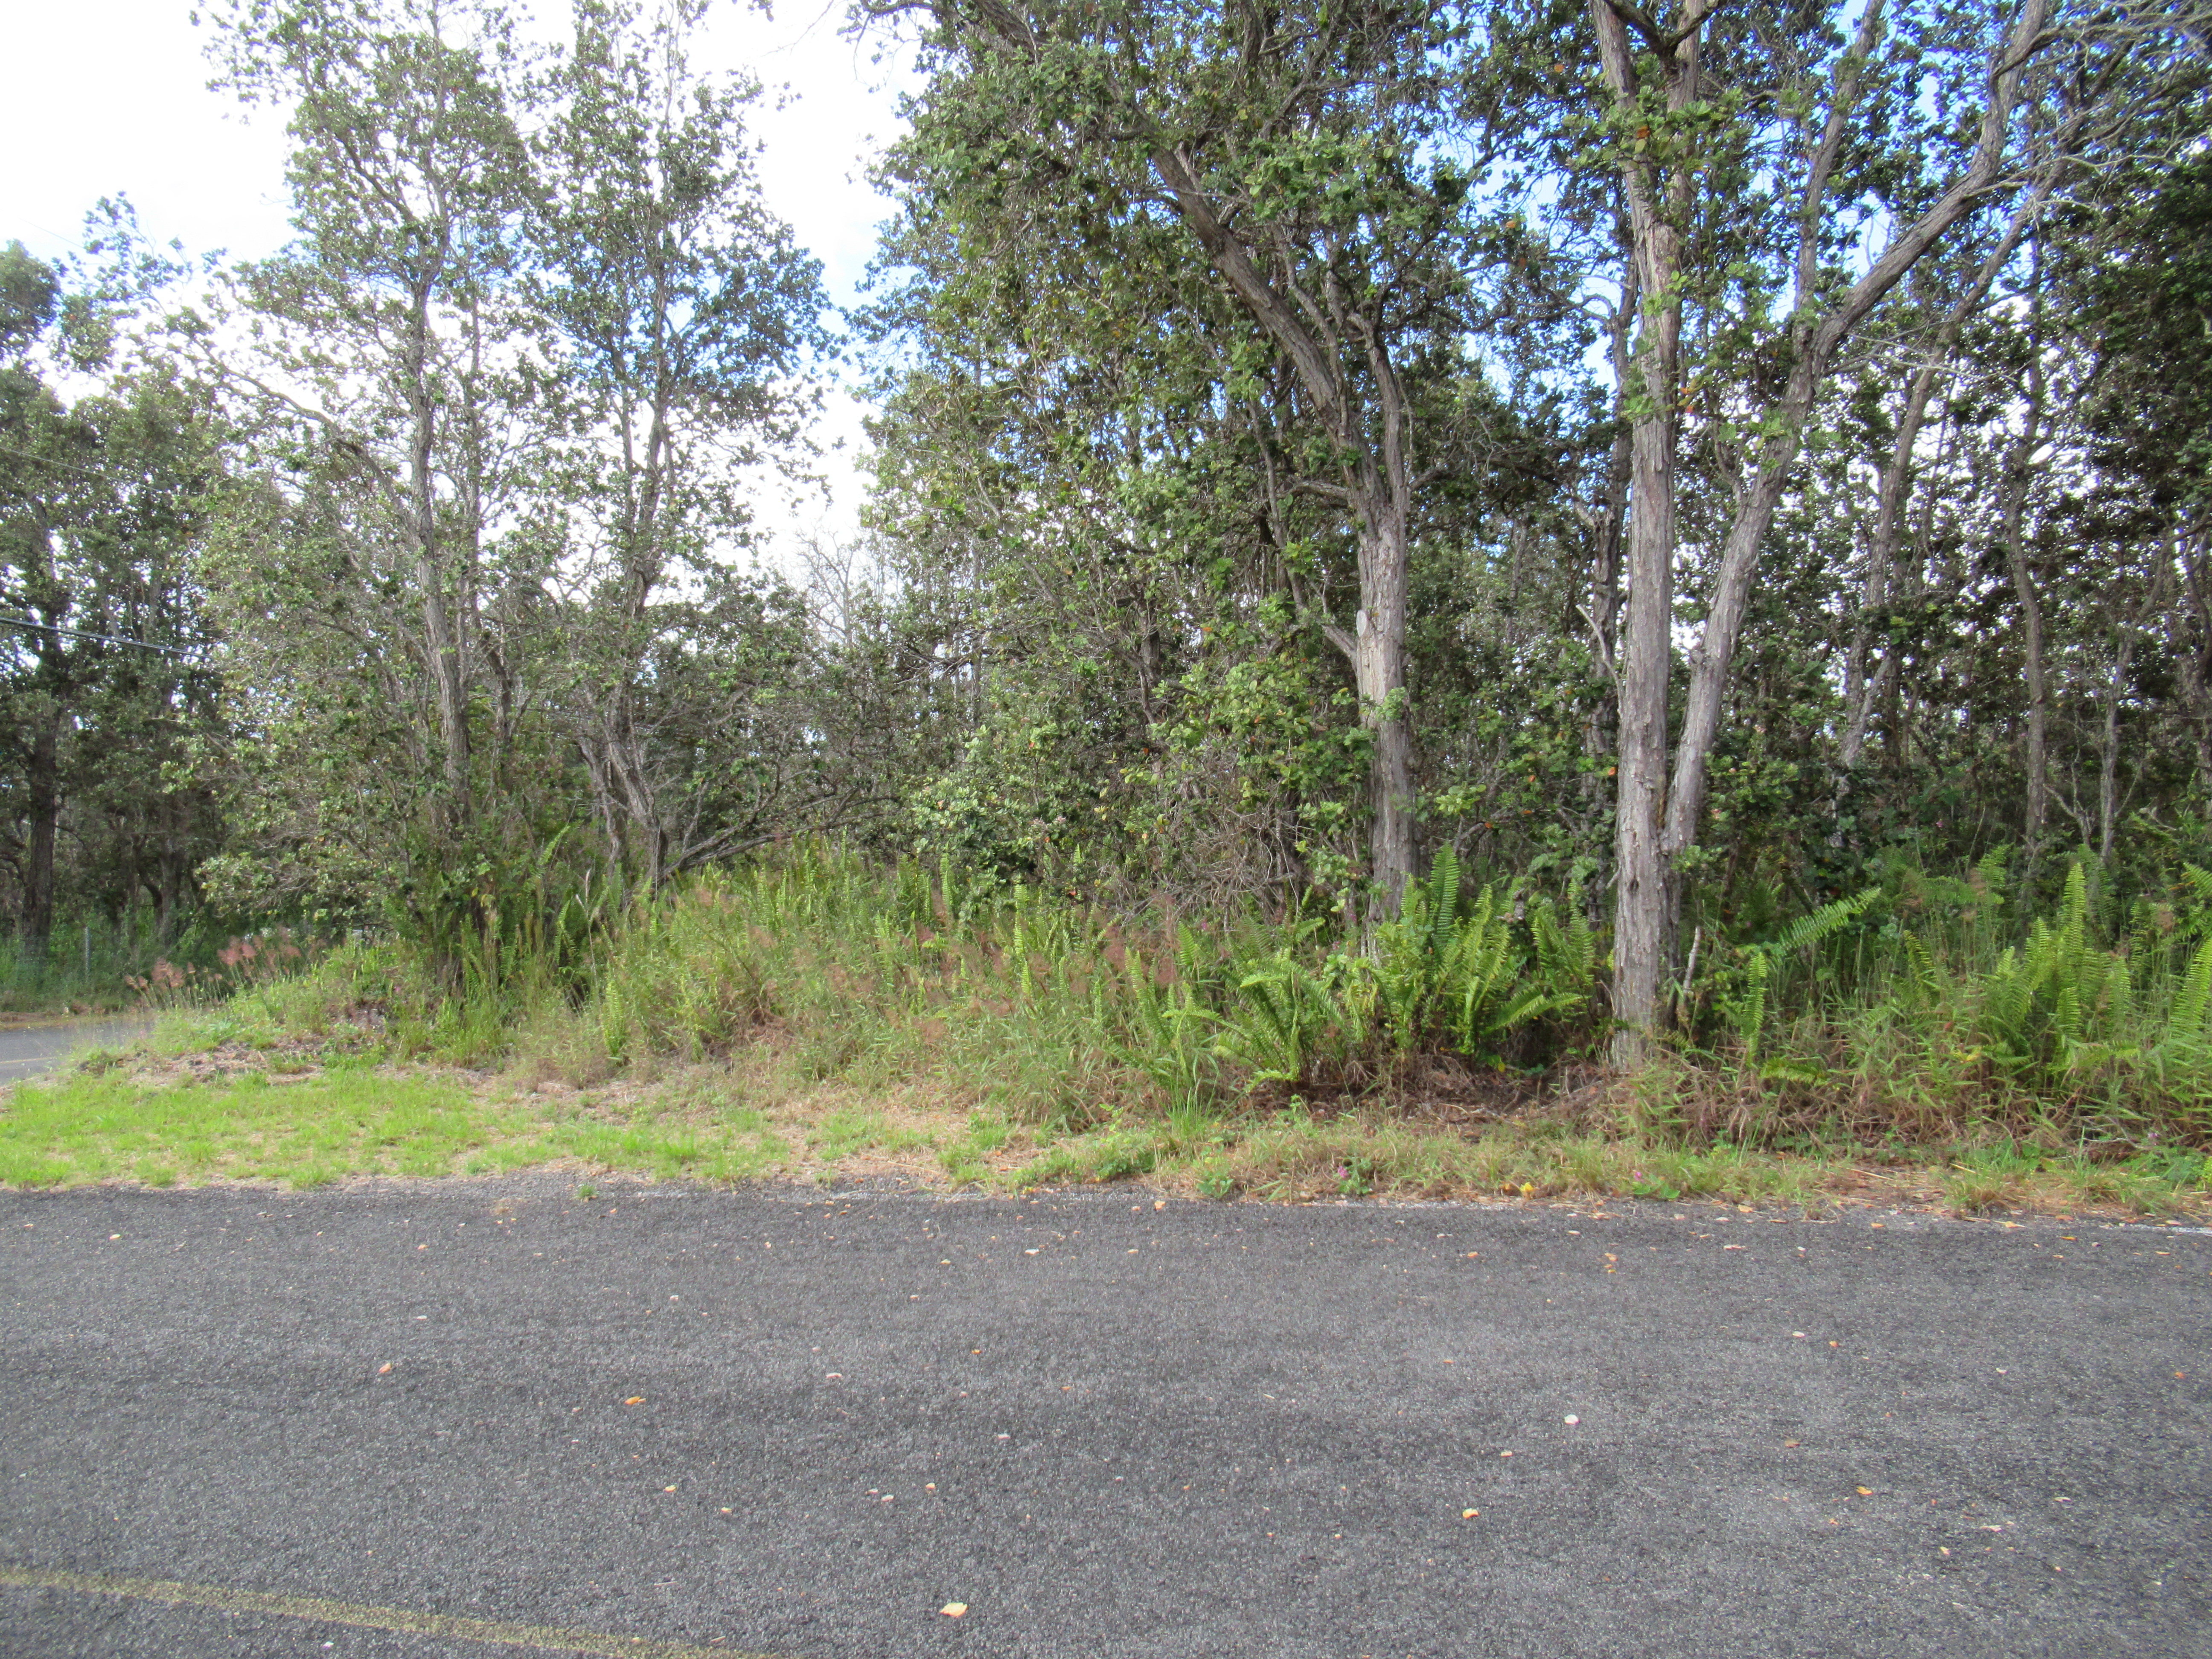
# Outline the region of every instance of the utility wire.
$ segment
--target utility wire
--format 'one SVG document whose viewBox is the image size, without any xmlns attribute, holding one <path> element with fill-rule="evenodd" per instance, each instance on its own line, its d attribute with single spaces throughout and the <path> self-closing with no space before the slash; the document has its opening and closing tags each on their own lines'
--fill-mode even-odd
<svg viewBox="0 0 2212 1659">
<path fill-rule="evenodd" d="M 0 445 L 0 453 L 27 459 L 36 465 L 72 472 L 104 483 L 115 481 L 118 474 L 104 472 L 27 450 Z"/>
<path fill-rule="evenodd" d="M 191 654 L 186 650 L 132 639 L 88 633 L 37 622 L 31 619 L 0 617 L 0 626 L 9 626 L 84 641 L 130 647 L 182 657 Z"/>
</svg>

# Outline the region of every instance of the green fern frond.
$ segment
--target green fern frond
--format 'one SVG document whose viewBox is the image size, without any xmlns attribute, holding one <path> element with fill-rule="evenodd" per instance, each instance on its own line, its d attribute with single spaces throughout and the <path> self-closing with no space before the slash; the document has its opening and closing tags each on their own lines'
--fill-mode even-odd
<svg viewBox="0 0 2212 1659">
<path fill-rule="evenodd" d="M 1756 1066 L 1765 1017 L 1770 963 L 1769 956 L 1761 951 L 1751 953 L 1747 964 L 1747 988 L 1743 996 L 1734 1001 L 1729 1009 L 1738 1036 L 1744 1044 L 1747 1062 Z"/>
<path fill-rule="evenodd" d="M 1941 1000 L 1941 986 L 1932 954 L 1926 945 L 1913 933 L 1907 931 L 1901 935 L 1901 944 L 1911 965 L 1910 981 L 1919 1006 L 1928 1009 L 1939 1006 Z"/>
<path fill-rule="evenodd" d="M 1772 949 L 1775 955 L 1793 954 L 1824 941 L 1856 920 L 1883 896 L 1883 889 L 1876 884 L 1849 897 L 1831 902 L 1793 922 L 1775 942 Z"/>
<path fill-rule="evenodd" d="M 1827 1080 L 1830 1074 L 1826 1066 L 1816 1060 L 1789 1057 L 1768 1060 L 1759 1066 L 1759 1075 L 1763 1081 L 1792 1082 L 1808 1085 L 1816 1085 Z"/>
<path fill-rule="evenodd" d="M 2212 936 L 2212 872 L 2189 862 L 2182 865 L 2177 895 L 2182 929 L 2191 937 L 2201 938 Z"/>
<path fill-rule="evenodd" d="M 2208 941 L 2196 954 L 2184 976 L 2168 1020 L 2168 1032 L 2194 1038 L 2208 1035 L 2208 1021 L 2212 1021 L 2212 941 Z"/>
<path fill-rule="evenodd" d="M 1454 849 L 1448 843 L 1438 850 L 1431 868 L 1426 904 L 1431 948 L 1440 957 L 1448 946 L 1458 917 L 1461 893 L 1461 869 Z"/>
<path fill-rule="evenodd" d="M 1973 882 L 1985 896 L 1990 904 L 1999 905 L 2004 902 L 2004 887 L 2008 874 L 2007 867 L 2012 849 L 2009 844 L 2002 844 L 1990 849 L 1973 867 Z"/>
</svg>

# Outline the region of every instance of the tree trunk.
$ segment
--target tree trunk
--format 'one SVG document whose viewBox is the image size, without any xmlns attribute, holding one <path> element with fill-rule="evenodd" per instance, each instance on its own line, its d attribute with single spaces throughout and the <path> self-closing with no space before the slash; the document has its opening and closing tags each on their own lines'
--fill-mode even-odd
<svg viewBox="0 0 2212 1659">
<path fill-rule="evenodd" d="M 2044 616 L 2023 538 L 2008 529 L 2007 538 L 2008 563 L 2021 616 L 2023 672 L 2026 691 L 2026 732 L 2024 833 L 2028 860 L 2032 866 L 2039 855 L 2049 804 L 2047 753 L 2048 700 L 2045 674 Z M 2025 494 L 2025 483 L 2016 487 Z"/>
<path fill-rule="evenodd" d="M 191 864 L 189 850 L 188 825 L 178 823 L 181 813 L 173 807 L 164 816 L 168 821 L 164 823 L 156 856 L 157 884 L 155 924 L 156 948 L 165 950 L 173 943 L 182 909 L 182 900 L 191 879 Z"/>
<path fill-rule="evenodd" d="M 1648 1057 L 1660 1018 L 1662 977 L 1671 951 L 1667 926 L 1674 908 L 1662 843 L 1672 640 L 1680 311 L 1678 283 L 1687 170 L 1663 185 L 1653 163 L 1639 157 L 1624 168 L 1637 289 L 1648 298 L 1636 351 L 1631 464 L 1627 607 L 1616 671 L 1618 741 L 1613 1001 L 1614 1063 L 1632 1066 Z M 1628 108 L 1637 98 L 1636 76 L 1625 24 L 1608 0 L 1589 0 L 1603 69 L 1617 106 Z M 1669 111 L 1679 112 L 1694 98 L 1698 84 L 1695 21 L 1663 65 Z"/>
<path fill-rule="evenodd" d="M 1878 485 L 1876 523 L 1871 535 L 1858 614 L 1854 620 L 1845 671 L 1846 723 L 1839 744 L 1839 763 L 1847 771 L 1859 763 L 1889 664 L 1886 652 L 1882 668 L 1869 672 L 1872 621 L 1888 606 L 1905 502 L 1910 491 L 1912 461 L 1929 402 L 1953 343 L 1948 329 L 1930 345 L 1911 387 L 1897 428 L 1895 441 Z"/>
<path fill-rule="evenodd" d="M 2212 799 L 2212 581 L 2208 581 L 2206 535 L 2201 532 L 2188 537 L 2171 529 L 2168 533 L 2168 555 L 2182 602 L 2166 611 L 2166 630 L 2171 655 L 2178 669 L 2194 750 L 2200 792 Z"/>
<path fill-rule="evenodd" d="M 2045 393 L 2039 246 L 2037 264 L 2032 268 L 2028 328 L 2027 404 L 2021 430 L 2007 452 L 2003 531 L 2008 568 L 2021 613 L 2026 725 L 2024 838 L 2030 880 L 2040 854 L 2050 799 L 2047 754 L 2048 708 L 2044 612 L 2029 555 L 2027 508 L 2034 476 L 2033 456 L 2039 440 Z"/>
<path fill-rule="evenodd" d="M 1360 550 L 1363 605 L 1356 617 L 1354 665 L 1361 711 L 1372 732 L 1370 871 L 1385 916 L 1395 913 L 1407 883 L 1415 873 L 1415 805 L 1411 730 L 1406 712 L 1407 546 L 1403 517 L 1385 511 L 1362 534 Z"/>
<path fill-rule="evenodd" d="M 2136 640 L 2132 624 L 2124 629 L 2117 647 L 2113 672 L 2106 691 L 2100 744 L 2099 857 L 2108 862 L 2112 854 L 2119 805 L 2118 764 L 2120 744 L 2120 704 L 2131 668 Z"/>
<path fill-rule="evenodd" d="M 33 981 L 44 978 L 55 911 L 57 836 L 62 804 L 59 772 L 60 706 L 58 702 L 41 717 L 28 750 L 26 775 L 29 827 L 23 869 L 22 907 L 19 921 L 17 973 Z"/>
<path fill-rule="evenodd" d="M 472 818 L 466 665 L 452 613 L 436 488 L 439 453 L 439 404 L 431 368 L 432 328 L 428 314 L 435 274 L 418 277 L 413 294 L 404 359 L 409 422 L 404 531 L 414 558 L 423 632 L 422 646 L 439 725 L 446 796 L 441 813 L 449 836 L 462 833 Z"/>
<path fill-rule="evenodd" d="M 1415 800 L 1405 668 L 1407 561 L 1413 502 L 1413 434 L 1408 401 L 1380 331 L 1369 318 L 1353 321 L 1352 298 L 1330 282 L 1328 307 L 1309 316 L 1279 290 L 1217 211 L 1188 155 L 1164 147 L 1152 154 L 1153 171 L 1173 197 L 1178 214 L 1247 312 L 1279 347 L 1341 454 L 1339 483 L 1307 479 L 1304 485 L 1346 507 L 1358 526 L 1360 602 L 1352 637 L 1331 625 L 1324 631 L 1352 665 L 1363 720 L 1373 734 L 1370 869 L 1380 915 L 1394 915 L 1415 866 Z M 1371 404 L 1358 397 L 1345 358 L 1357 338 L 1371 390 Z"/>
<path fill-rule="evenodd" d="M 1659 415 L 1638 419 L 1634 434 L 1627 608 L 1617 670 L 1618 748 L 1613 1014 L 1618 1023 L 1613 1054 L 1615 1064 L 1632 1066 L 1647 1057 L 1659 1014 L 1662 968 L 1668 950 L 1663 932 L 1669 903 L 1661 838 L 1666 778 L 1668 687 L 1672 662 L 1674 427 L 1670 400 Z M 1654 319 L 1654 331 L 1673 331 Z"/>
<path fill-rule="evenodd" d="M 1664 739 L 1667 675 L 1661 649 L 1672 615 L 1638 628 L 1637 589 L 1658 551 L 1635 527 L 1661 522 L 1641 500 L 1650 470 L 1639 447 L 1632 526 L 1631 636 L 1624 653 L 1615 954 L 1616 1061 L 1629 1064 L 1648 1052 L 1662 974 L 1678 937 L 1680 890 L 1671 873 L 1679 858 L 1697 842 L 1709 769 L 1761 544 L 1803 443 L 1804 427 L 1838 346 L 1918 261 L 1984 198 L 2000 168 L 2022 70 L 2041 31 L 2045 0 L 2027 0 L 1995 66 L 1974 160 L 1918 218 L 1900 231 L 1850 289 L 1823 308 L 1820 252 L 1826 185 L 1844 149 L 1856 86 L 1882 28 L 1882 0 L 1869 0 L 1852 49 L 1839 61 L 1820 137 L 1807 159 L 1790 343 L 1795 362 L 1782 395 L 1764 410 L 1753 481 L 1737 498 L 1697 648 L 1673 774 L 1666 780 L 1638 745 Z M 1672 423 L 1679 399 L 1679 305 L 1671 283 L 1680 267 L 1680 225 L 1687 220 L 1688 169 L 1676 168 L 1662 214 L 1656 164 L 1638 155 L 1622 166 L 1644 288 L 1660 301 L 1646 320 L 1638 442 L 1667 423 L 1665 548 L 1671 565 L 1673 534 Z M 1612 0 L 1589 0 L 1602 64 L 1618 110 L 1632 112 L 1639 95 L 1625 24 Z M 1686 9 L 1674 53 L 1662 60 L 1670 110 L 1683 109 L 1697 94 L 1696 30 L 1711 9 L 1696 3 Z M 1632 702 L 1656 697 L 1657 719 L 1632 714 Z M 1664 805 L 1665 824 L 1655 838 L 1652 820 Z"/>
</svg>

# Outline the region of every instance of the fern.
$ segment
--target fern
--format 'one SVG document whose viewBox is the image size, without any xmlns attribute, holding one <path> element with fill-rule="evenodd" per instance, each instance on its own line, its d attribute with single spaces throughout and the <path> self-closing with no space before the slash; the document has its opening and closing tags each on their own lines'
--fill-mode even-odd
<svg viewBox="0 0 2212 1659">
<path fill-rule="evenodd" d="M 1756 1066 L 1765 1024 L 1771 958 L 1765 951 L 1755 951 L 1750 955 L 1747 967 L 1747 989 L 1741 997 L 1731 1000 L 1726 1006 L 1733 1025 L 1744 1047 L 1747 1063 Z"/>
<path fill-rule="evenodd" d="M 1184 978 L 1162 990 L 1138 951 L 1127 953 L 1125 968 L 1136 1041 L 1124 1046 L 1124 1057 L 1168 1095 L 1170 1110 L 1187 1109 L 1203 1103 L 1212 1092 L 1218 1068 L 1213 1045 L 1206 1036 L 1206 1027 L 1218 1023 L 1218 1017 L 1197 1002 L 1190 982 Z"/>
<path fill-rule="evenodd" d="M 1552 994 L 1570 1000 L 1565 1012 L 1577 1012 L 1587 1000 L 1595 985 L 1596 957 L 1595 933 L 1581 914 L 1577 894 L 1571 889 L 1565 902 L 1565 921 L 1548 896 L 1538 899 L 1530 908 L 1529 924 L 1535 947 L 1538 973 L 1544 988 Z"/>
<path fill-rule="evenodd" d="M 2193 864 L 2185 863 L 2181 867 L 2178 908 L 2182 929 L 2191 938 L 2212 937 L 2212 872 Z"/>
<path fill-rule="evenodd" d="M 2182 977 L 2159 1041 L 2145 1048 L 2142 1059 L 2162 1080 L 2180 1073 L 2191 1078 L 2201 1092 L 2212 1084 L 2212 940 L 2208 940 L 2195 954 Z"/>
<path fill-rule="evenodd" d="M 2002 905 L 2005 897 L 2004 886 L 2008 878 L 2007 866 L 2012 849 L 2008 844 L 2000 844 L 1984 855 L 1973 866 L 1972 883 L 1992 907 Z"/>
<path fill-rule="evenodd" d="M 2050 1076 L 2100 1067 L 2118 1051 L 2116 1042 L 2131 1019 L 2135 995 L 2125 957 L 2100 950 L 2089 930 L 2087 868 L 2078 860 L 2069 871 L 2056 919 L 2035 918 L 2023 947 L 2007 950 L 1983 981 L 1978 1023 L 1991 1058 L 2008 1070 Z"/>
<path fill-rule="evenodd" d="M 2168 1030 L 2200 1037 L 2205 1035 L 2209 1019 L 2212 1019 L 2212 941 L 2199 949 L 2185 975 L 2168 1020 Z"/>
<path fill-rule="evenodd" d="M 1932 953 L 1925 943 L 1911 931 L 1901 933 L 1900 943 L 1911 966 L 1908 979 L 1916 1005 L 1923 1009 L 1932 1009 L 1940 1006 L 1942 1000 L 1942 986 Z"/>
<path fill-rule="evenodd" d="M 1793 922 L 1770 947 L 1774 956 L 1794 954 L 1826 941 L 1856 920 L 1883 896 L 1883 889 L 1876 884 L 1849 897 L 1831 902 Z"/>
<path fill-rule="evenodd" d="M 1307 1079 L 1322 1055 L 1349 1048 L 1368 1023 L 1329 982 L 1333 975 L 1309 970 L 1287 947 L 1241 964 L 1231 976 L 1236 1006 L 1220 1019 L 1217 1047 L 1222 1054 L 1249 1068 L 1256 1080 L 1295 1084 Z"/>
</svg>

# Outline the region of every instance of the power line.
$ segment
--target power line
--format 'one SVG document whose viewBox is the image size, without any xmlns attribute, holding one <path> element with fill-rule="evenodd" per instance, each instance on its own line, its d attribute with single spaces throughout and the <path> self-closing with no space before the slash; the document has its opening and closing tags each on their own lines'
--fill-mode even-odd
<svg viewBox="0 0 2212 1659">
<path fill-rule="evenodd" d="M 40 465 L 74 472 L 99 482 L 112 482 L 117 474 L 104 472 L 30 451 L 0 444 L 0 453 L 21 458 Z"/>
<path fill-rule="evenodd" d="M 33 631 L 53 634 L 63 637 L 139 648 L 182 657 L 191 654 L 186 650 L 124 637 L 105 635 L 71 629 L 24 618 L 0 617 L 0 626 L 12 626 Z"/>
</svg>

